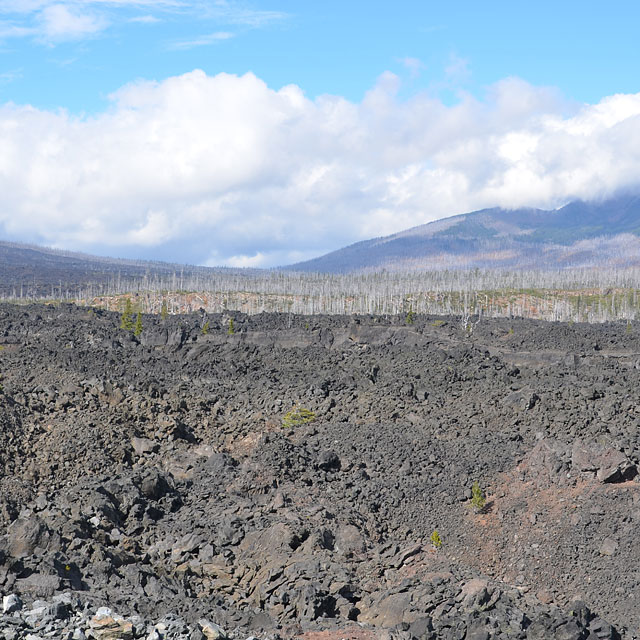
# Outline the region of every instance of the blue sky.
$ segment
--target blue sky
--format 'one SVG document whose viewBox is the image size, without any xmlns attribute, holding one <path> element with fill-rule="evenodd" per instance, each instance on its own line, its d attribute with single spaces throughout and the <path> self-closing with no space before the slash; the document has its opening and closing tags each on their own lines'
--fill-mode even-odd
<svg viewBox="0 0 640 640">
<path fill-rule="evenodd" d="M 447 100 L 455 99 L 455 91 L 463 88 L 480 96 L 487 86 L 507 76 L 517 76 L 533 84 L 557 87 L 567 98 L 589 102 L 617 92 L 636 92 L 640 48 L 637 35 L 640 7 L 637 2 L 505 2 L 351 1 L 196 2 L 176 0 L 171 2 L 0 0 L 2 55 L 0 98 L 45 108 L 63 107 L 81 114 L 105 109 L 110 93 L 136 78 L 160 80 L 199 68 L 210 74 L 253 72 L 274 89 L 294 82 L 311 98 L 326 92 L 359 101 L 383 71 L 392 70 L 407 79 L 406 92 L 425 90 L 438 92 Z M 58 26 L 50 26 L 56 17 L 51 8 L 64 8 L 74 20 L 58 10 Z"/>
<path fill-rule="evenodd" d="M 384 2 L 380 1 L 88 0 L 0 0 L 0 194 L 0 229 L 4 237 L 114 255 L 140 256 L 206 264 L 269 266 L 311 257 L 353 242 L 483 206 L 557 206 L 574 197 L 598 197 L 634 186 L 639 167 L 640 103 L 638 82 L 640 4 L 632 2 Z"/>
</svg>

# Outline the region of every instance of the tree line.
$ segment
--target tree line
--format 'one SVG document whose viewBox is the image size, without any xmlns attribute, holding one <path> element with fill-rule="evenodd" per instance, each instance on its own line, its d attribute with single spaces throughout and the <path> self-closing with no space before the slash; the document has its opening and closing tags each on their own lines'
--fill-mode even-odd
<svg viewBox="0 0 640 640">
<path fill-rule="evenodd" d="M 59 282 L 43 292 L 40 286 L 32 290 L 27 282 L 5 291 L 1 299 L 12 302 L 63 301 L 121 311 L 125 297 L 134 297 L 137 309 L 144 313 L 160 313 L 163 308 L 169 313 L 186 313 L 202 309 L 209 312 L 240 311 L 247 313 L 276 312 L 303 314 L 368 314 L 391 315 L 413 313 L 444 315 L 462 315 L 514 316 L 563 321 L 598 322 L 623 319 L 630 320 L 640 318 L 640 268 L 628 268 L 544 270 L 446 270 L 414 272 L 375 272 L 343 274 L 300 273 L 277 271 L 237 271 L 152 273 L 133 277 L 114 274 L 102 282 L 76 284 Z"/>
</svg>

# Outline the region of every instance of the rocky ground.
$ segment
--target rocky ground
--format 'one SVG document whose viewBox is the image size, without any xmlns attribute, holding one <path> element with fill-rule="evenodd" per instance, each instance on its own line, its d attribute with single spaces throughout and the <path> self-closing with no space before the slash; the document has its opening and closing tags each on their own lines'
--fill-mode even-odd
<svg viewBox="0 0 640 640">
<path fill-rule="evenodd" d="M 303 638 L 307 640 L 551 638 L 570 640 L 640 637 L 640 557 L 636 531 L 640 517 L 640 324 L 586 325 L 488 319 L 464 327 L 457 318 L 418 317 L 409 325 L 405 318 L 241 315 L 144 316 L 141 335 L 120 329 L 120 315 L 70 306 L 0 306 L 0 593 L 3 597 L 0 638 L 128 639 Z M 307 424 L 282 425 L 293 407 L 309 409 L 316 418 Z M 487 497 L 483 508 L 473 508 L 471 486 L 477 481 Z M 443 544 L 431 544 L 436 530 Z"/>
</svg>

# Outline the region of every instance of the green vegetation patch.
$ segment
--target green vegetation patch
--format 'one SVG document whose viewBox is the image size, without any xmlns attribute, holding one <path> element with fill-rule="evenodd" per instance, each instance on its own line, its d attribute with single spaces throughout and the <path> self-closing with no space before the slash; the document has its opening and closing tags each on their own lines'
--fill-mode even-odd
<svg viewBox="0 0 640 640">
<path fill-rule="evenodd" d="M 289 429 L 310 423 L 316 420 L 316 416 L 315 413 L 308 409 L 303 407 L 295 407 L 286 413 L 282 421 L 282 428 Z"/>
</svg>

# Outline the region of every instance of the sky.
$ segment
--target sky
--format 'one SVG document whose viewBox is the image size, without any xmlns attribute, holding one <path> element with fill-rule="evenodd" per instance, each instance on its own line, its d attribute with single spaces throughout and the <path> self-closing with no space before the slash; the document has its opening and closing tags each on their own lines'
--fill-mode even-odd
<svg viewBox="0 0 640 640">
<path fill-rule="evenodd" d="M 0 0 L 0 238 L 100 254 L 210 265 L 269 267 L 311 258 L 360 240 L 388 234 L 440 218 L 490 206 L 554 208 L 574 199 L 598 199 L 637 188 L 640 181 L 640 38 L 640 3 L 628 1 L 455 2 L 356 0 Z"/>
</svg>

